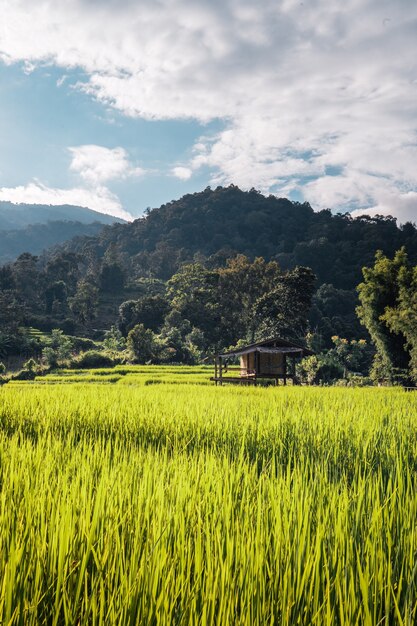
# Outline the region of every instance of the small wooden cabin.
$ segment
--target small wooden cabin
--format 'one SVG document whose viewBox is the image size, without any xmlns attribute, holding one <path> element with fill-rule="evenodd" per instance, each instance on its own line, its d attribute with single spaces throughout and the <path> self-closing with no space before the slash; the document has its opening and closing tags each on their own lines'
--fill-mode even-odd
<svg viewBox="0 0 417 626">
<path fill-rule="evenodd" d="M 257 384 L 258 379 L 269 379 L 274 380 L 277 386 L 282 379 L 284 386 L 290 378 L 293 384 L 297 383 L 295 371 L 296 360 L 312 354 L 308 349 L 279 337 L 275 337 L 270 339 L 237 348 L 238 349 L 215 355 L 215 373 L 212 379 L 216 385 L 228 382 L 242 384 Z M 238 360 L 240 361 L 239 365 L 231 364 L 231 362 Z"/>
</svg>

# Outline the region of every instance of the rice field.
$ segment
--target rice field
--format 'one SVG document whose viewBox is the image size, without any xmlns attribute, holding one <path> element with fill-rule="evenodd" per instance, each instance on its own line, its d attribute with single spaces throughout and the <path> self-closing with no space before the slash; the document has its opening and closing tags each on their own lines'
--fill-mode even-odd
<svg viewBox="0 0 417 626">
<path fill-rule="evenodd" d="M 248 625 L 413 625 L 417 620 L 417 396 L 399 389 L 277 388 L 215 387 L 207 382 L 211 372 L 205 368 L 142 368 L 81 372 L 67 371 L 32 382 L 9 384 L 0 389 L 0 624 L 5 625 Z"/>
</svg>

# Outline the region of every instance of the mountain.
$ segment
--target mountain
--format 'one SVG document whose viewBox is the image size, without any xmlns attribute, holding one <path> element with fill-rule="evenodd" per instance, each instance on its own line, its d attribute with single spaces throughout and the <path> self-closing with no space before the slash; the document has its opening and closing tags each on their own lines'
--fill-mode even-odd
<svg viewBox="0 0 417 626">
<path fill-rule="evenodd" d="M 12 261 L 25 251 L 37 255 L 44 250 L 78 236 L 97 236 L 104 226 L 116 223 L 126 223 L 121 219 L 113 216 L 105 215 L 87 208 L 68 205 L 53 206 L 47 205 L 15 204 L 8 202 L 0 202 L 0 265 Z"/>
<path fill-rule="evenodd" d="M 27 204 L 15 204 L 10 202 L 0 201 L 0 231 L 18 230 L 27 226 L 40 223 L 44 224 L 51 221 L 64 221 L 79 222 L 85 224 L 90 224 L 94 222 L 98 222 L 102 224 L 124 223 L 124 220 L 113 216 L 103 214 L 85 207 L 66 205 L 55 206 L 51 205 Z"/>
<path fill-rule="evenodd" d="M 45 224 L 39 224 L 29 225 L 18 230 L 0 231 L 0 265 L 11 262 L 24 252 L 28 252 L 34 255 L 39 255 L 45 248 L 49 248 L 61 244 L 70 239 L 79 236 L 96 236 L 105 226 L 97 221 L 89 224 L 85 224 L 80 222 L 64 221 L 53 221 Z"/>
<path fill-rule="evenodd" d="M 362 216 L 354 218 L 348 213 L 335 215 L 328 209 L 317 212 L 307 203 L 300 203 L 273 196 L 265 196 L 255 190 L 245 192 L 233 185 L 188 195 L 147 212 L 145 216 L 127 224 L 117 224 L 104 229 L 96 237 L 82 238 L 64 244 L 63 250 L 86 254 L 98 264 L 105 258 L 117 259 L 131 281 L 144 275 L 166 280 L 184 263 L 205 259 L 210 266 L 222 265 L 227 258 L 240 254 L 253 258 L 261 256 L 268 260 L 276 260 L 284 270 L 299 265 L 311 267 L 318 278 L 317 284 L 331 284 L 338 289 L 353 290 L 362 278 L 362 267 L 373 263 L 375 253 L 378 249 L 391 256 L 402 246 L 406 246 L 411 262 L 417 262 L 417 229 L 410 222 L 398 227 L 395 218 L 378 216 L 374 217 Z"/>
<path fill-rule="evenodd" d="M 90 231 L 49 249 L 38 259 L 30 254 L 23 254 L 15 261 L 0 268 L 0 316 L 10 325 L 18 323 L 46 330 L 57 327 L 82 333 L 105 329 L 139 308 L 148 321 L 161 320 L 171 305 L 166 282 L 186 263 L 200 263 L 183 271 L 183 276 L 195 276 L 184 288 L 183 294 L 194 288 L 198 303 L 211 283 L 200 282 L 204 273 L 224 267 L 230 259 L 240 254 L 252 260 L 258 257 L 277 262 L 283 275 L 297 266 L 303 266 L 293 274 L 303 276 L 306 267 L 311 268 L 316 277 L 309 320 L 310 327 L 330 347 L 334 334 L 349 339 L 362 338 L 365 333 L 356 316 L 357 297 L 356 288 L 362 279 L 362 267 L 373 265 L 376 250 L 392 258 L 396 250 L 404 246 L 408 252 L 410 263 L 417 264 L 417 229 L 411 222 L 398 227 L 395 218 L 382 216 L 353 218 L 350 214 L 334 214 L 329 210 L 315 212 L 310 205 L 272 196 L 267 197 L 254 190 L 245 193 L 233 185 L 188 195 L 149 211 L 141 218 L 131 223 L 105 226 L 56 222 L 15 231 L 1 238 L 2 245 L 10 244 L 14 255 L 23 249 L 38 252 L 45 241 L 52 242 L 76 232 L 78 228 L 100 227 L 98 234 Z M 227 294 L 223 292 L 222 301 L 217 300 L 214 307 L 198 309 L 200 324 L 195 323 L 191 310 L 184 310 L 184 320 L 202 331 L 207 341 L 212 329 L 226 320 Z M 242 288 L 242 302 L 248 301 L 251 285 Z M 246 260 L 237 258 L 236 263 L 245 269 Z M 209 318 L 216 309 L 219 319 Z M 184 279 L 176 277 L 173 285 Z M 231 332 L 237 328 L 231 323 Z"/>
</svg>

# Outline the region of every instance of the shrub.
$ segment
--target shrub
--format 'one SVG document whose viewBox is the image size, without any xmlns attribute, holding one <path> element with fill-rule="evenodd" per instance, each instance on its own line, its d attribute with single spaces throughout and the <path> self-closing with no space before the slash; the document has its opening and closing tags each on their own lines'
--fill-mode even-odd
<svg viewBox="0 0 417 626">
<path fill-rule="evenodd" d="M 99 344 L 91 339 L 83 337 L 73 336 L 68 336 L 72 344 L 72 349 L 77 353 L 83 351 L 96 350 L 99 348 Z"/>
<path fill-rule="evenodd" d="M 11 380 L 22 381 L 27 381 L 34 380 L 36 376 L 36 372 L 23 369 L 12 376 L 11 375 Z"/>
<path fill-rule="evenodd" d="M 24 363 L 23 368 L 25 370 L 31 372 L 36 372 L 38 366 L 36 362 L 33 358 L 30 358 L 29 360 Z"/>
<path fill-rule="evenodd" d="M 100 352 L 96 350 L 90 350 L 80 354 L 72 361 L 71 366 L 73 368 L 77 368 L 88 369 L 104 367 L 112 367 L 122 362 L 124 358 L 112 356 L 105 352 Z"/>
</svg>

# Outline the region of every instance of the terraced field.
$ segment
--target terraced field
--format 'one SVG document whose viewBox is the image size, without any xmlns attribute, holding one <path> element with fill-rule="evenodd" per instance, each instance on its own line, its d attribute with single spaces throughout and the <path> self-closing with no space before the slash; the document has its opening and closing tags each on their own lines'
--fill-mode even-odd
<svg viewBox="0 0 417 626">
<path fill-rule="evenodd" d="M 211 369 L 140 366 L 83 372 L 65 371 L 27 383 L 10 383 L 0 389 L 0 624 L 112 625 L 167 624 L 235 625 L 294 624 L 340 625 L 415 624 L 417 615 L 417 396 L 398 389 L 355 389 L 214 387 L 209 381 Z"/>
</svg>

